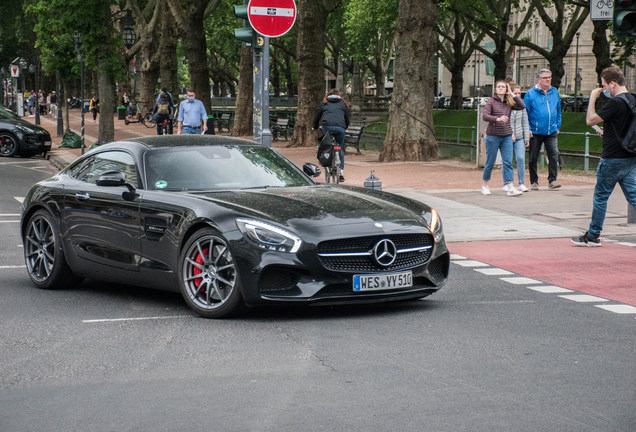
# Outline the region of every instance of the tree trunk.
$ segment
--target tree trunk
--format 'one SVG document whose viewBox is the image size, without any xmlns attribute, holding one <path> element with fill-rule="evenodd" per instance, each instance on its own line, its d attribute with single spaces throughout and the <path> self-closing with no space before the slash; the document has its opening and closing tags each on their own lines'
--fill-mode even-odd
<svg viewBox="0 0 636 432">
<path fill-rule="evenodd" d="M 604 69 L 613 65 L 613 63 L 610 57 L 610 45 L 606 35 L 607 26 L 606 21 L 593 21 L 594 29 L 592 34 L 593 46 L 592 50 L 596 58 L 596 64 L 597 82 L 601 85 L 601 73 Z"/>
<path fill-rule="evenodd" d="M 465 64 L 460 63 L 456 61 L 453 64 L 454 66 L 451 71 L 451 83 L 452 91 L 450 101 L 450 109 L 454 109 L 457 110 L 462 109 L 463 97 L 463 90 L 464 80 L 463 76 Z"/>
<path fill-rule="evenodd" d="M 315 111 L 324 95 L 325 88 L 324 75 L 324 35 L 329 12 L 339 4 L 342 0 L 299 0 L 298 15 L 298 22 L 299 28 L 297 46 L 298 78 L 298 110 L 293 135 L 289 143 L 289 147 L 311 146 L 315 145 L 318 133 L 312 130 Z"/>
<path fill-rule="evenodd" d="M 177 50 L 178 34 L 173 15 L 167 2 L 162 2 L 161 42 L 159 50 L 161 54 L 160 63 L 161 88 L 166 87 L 173 96 L 175 103 L 178 103 L 178 67 Z"/>
<path fill-rule="evenodd" d="M 188 63 L 191 85 L 194 89 L 197 99 L 202 101 L 207 111 L 211 111 L 210 84 L 210 79 L 208 67 L 206 36 L 204 25 L 204 12 L 210 0 L 186 0 L 186 30 L 181 35 L 184 47 L 186 51 L 188 59 Z"/>
<path fill-rule="evenodd" d="M 438 38 L 436 33 L 438 0 L 400 0 L 399 7 L 395 60 L 394 88 L 387 136 L 380 155 L 380 161 L 386 162 L 398 160 L 407 161 L 437 160 L 438 147 L 433 128 L 432 105 L 434 88 L 432 77 Z"/>
<path fill-rule="evenodd" d="M 98 57 L 99 77 L 98 81 L 99 87 L 99 107 L 100 111 L 99 118 L 99 123 L 98 142 L 102 144 L 114 141 L 114 117 L 113 113 L 114 107 L 115 82 L 111 75 L 105 72 L 107 67 L 108 58 L 106 54 L 108 52 L 108 48 L 104 46 L 102 55 Z"/>
<path fill-rule="evenodd" d="M 239 87 L 236 105 L 234 124 L 229 136 L 254 136 L 253 125 L 253 56 L 252 51 L 248 48 L 242 48 L 241 52 L 239 68 Z"/>
</svg>

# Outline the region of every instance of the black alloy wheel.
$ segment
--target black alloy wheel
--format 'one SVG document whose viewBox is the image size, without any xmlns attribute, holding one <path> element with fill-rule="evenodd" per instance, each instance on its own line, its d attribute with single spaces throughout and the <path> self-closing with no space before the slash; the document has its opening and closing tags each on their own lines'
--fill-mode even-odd
<svg viewBox="0 0 636 432">
<path fill-rule="evenodd" d="M 18 152 L 18 143 L 16 138 L 12 134 L 8 133 L 0 133 L 0 157 L 10 157 L 16 155 Z"/>
</svg>

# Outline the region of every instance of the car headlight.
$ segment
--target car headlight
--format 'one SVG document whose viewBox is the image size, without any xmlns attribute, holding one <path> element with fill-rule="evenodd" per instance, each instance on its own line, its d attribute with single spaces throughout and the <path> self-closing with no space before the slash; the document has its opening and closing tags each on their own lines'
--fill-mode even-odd
<svg viewBox="0 0 636 432">
<path fill-rule="evenodd" d="M 254 243 L 260 248 L 273 251 L 294 253 L 298 251 L 303 241 L 297 236 L 285 230 L 263 222 L 249 219 L 237 219 L 236 222 L 239 229 L 246 238 Z"/>
<path fill-rule="evenodd" d="M 37 131 L 26 126 L 20 125 L 16 125 L 16 128 L 24 132 L 29 133 L 34 133 Z"/>
<path fill-rule="evenodd" d="M 438 214 L 433 208 L 430 212 L 423 212 L 422 216 L 426 222 L 430 229 L 434 237 L 435 242 L 439 242 L 442 239 L 443 235 L 442 227 L 442 223 L 441 219 Z"/>
</svg>

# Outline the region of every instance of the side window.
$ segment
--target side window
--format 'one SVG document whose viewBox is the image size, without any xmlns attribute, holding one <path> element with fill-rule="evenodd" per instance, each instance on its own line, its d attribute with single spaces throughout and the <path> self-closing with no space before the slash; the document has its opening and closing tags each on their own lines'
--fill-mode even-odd
<svg viewBox="0 0 636 432">
<path fill-rule="evenodd" d="M 71 167 L 68 172 L 69 176 L 75 179 L 86 181 L 83 177 L 89 172 L 92 166 L 95 159 L 95 156 L 89 157 Z"/>
<path fill-rule="evenodd" d="M 138 186 L 138 180 L 137 169 L 133 157 L 127 153 L 122 151 L 111 151 L 107 152 L 99 153 L 95 158 L 91 166 L 92 167 L 83 174 L 81 178 L 78 175 L 78 179 L 90 183 L 95 183 L 101 173 L 112 170 L 117 170 L 123 172 L 126 177 L 126 181 L 136 187 Z"/>
</svg>

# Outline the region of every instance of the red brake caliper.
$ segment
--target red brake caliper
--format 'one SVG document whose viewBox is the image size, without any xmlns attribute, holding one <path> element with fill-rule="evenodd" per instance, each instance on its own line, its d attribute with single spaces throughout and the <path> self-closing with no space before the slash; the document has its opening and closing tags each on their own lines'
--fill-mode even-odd
<svg viewBox="0 0 636 432">
<path fill-rule="evenodd" d="M 203 265 L 204 263 L 203 257 L 199 253 L 195 261 L 198 264 Z M 194 280 L 194 285 L 198 288 L 202 282 L 202 278 L 198 278 Z M 193 272 L 194 276 L 202 273 L 201 269 L 197 267 L 194 267 Z M 207 248 L 203 250 L 203 254 L 207 256 L 208 254 L 209 249 Z"/>
</svg>

